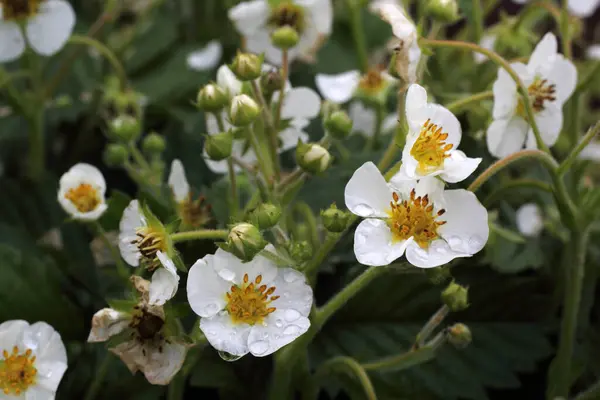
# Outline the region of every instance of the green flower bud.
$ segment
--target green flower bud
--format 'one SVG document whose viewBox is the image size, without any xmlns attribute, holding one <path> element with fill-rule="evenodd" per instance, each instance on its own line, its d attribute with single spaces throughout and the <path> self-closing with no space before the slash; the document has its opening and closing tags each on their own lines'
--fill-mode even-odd
<svg viewBox="0 0 600 400">
<path fill-rule="evenodd" d="M 129 115 L 121 115 L 109 122 L 110 133 L 112 137 L 120 141 L 127 142 L 133 141 L 137 139 L 141 133 L 141 122 L 136 118 Z"/>
<path fill-rule="evenodd" d="M 328 133 L 333 137 L 337 139 L 344 139 L 350 134 L 352 130 L 353 122 L 345 111 L 340 110 L 334 112 L 325 120 L 324 125 Z"/>
<path fill-rule="evenodd" d="M 227 93 L 220 87 L 214 83 L 210 83 L 201 88 L 197 96 L 197 107 L 202 110 L 208 112 L 216 112 L 221 110 L 228 104 L 229 100 Z"/>
<path fill-rule="evenodd" d="M 269 70 L 271 71 L 263 73 L 260 80 L 261 88 L 266 97 L 270 98 L 273 93 L 282 89 L 285 83 L 282 76 L 280 71 L 276 69 Z"/>
<path fill-rule="evenodd" d="M 227 241 L 222 247 L 236 256 L 245 262 L 251 261 L 259 252 L 263 250 L 268 243 L 263 237 L 257 227 L 249 223 L 240 223 L 231 228 Z"/>
<path fill-rule="evenodd" d="M 469 328 L 465 325 L 461 323 L 457 323 L 447 329 L 448 337 L 448 341 L 452 344 L 457 348 L 461 349 L 467 347 L 471 343 L 472 339 L 472 334 Z"/>
<path fill-rule="evenodd" d="M 252 98 L 244 94 L 236 96 L 232 99 L 229 116 L 232 124 L 239 127 L 249 125 L 254 122 L 259 115 L 261 111 L 260 107 Z"/>
<path fill-rule="evenodd" d="M 431 283 L 438 285 L 443 283 L 447 281 L 451 276 L 450 268 L 447 266 L 439 266 L 441 267 L 430 268 L 424 269 L 425 274 Z"/>
<path fill-rule="evenodd" d="M 111 143 L 113 144 L 108 144 L 104 151 L 103 157 L 106 164 L 110 167 L 117 167 L 123 165 L 129 156 L 129 152 L 126 146 L 121 144 Z"/>
<path fill-rule="evenodd" d="M 321 216 L 323 223 L 324 227 L 330 232 L 339 233 L 344 231 L 348 225 L 348 223 L 350 216 L 348 213 L 338 209 L 334 203 L 328 209 L 321 212 Z"/>
<path fill-rule="evenodd" d="M 442 301 L 449 307 L 452 312 L 460 311 L 465 309 L 469 306 L 468 299 L 468 289 L 458 284 L 453 281 L 449 285 L 441 294 Z"/>
<path fill-rule="evenodd" d="M 251 218 L 252 222 L 256 224 L 260 230 L 268 229 L 276 225 L 280 218 L 282 213 L 281 209 L 277 206 L 273 204 L 269 203 L 263 203 L 252 212 Z"/>
<path fill-rule="evenodd" d="M 327 149 L 317 144 L 309 143 L 305 144 L 299 141 L 296 150 L 296 159 L 297 163 L 303 170 L 313 174 L 319 174 L 325 171 L 331 162 L 331 156 Z"/>
<path fill-rule="evenodd" d="M 228 158 L 232 154 L 233 140 L 233 134 L 230 132 L 224 132 L 213 135 L 208 135 L 205 140 L 204 147 L 205 150 L 211 160 L 218 161 Z"/>
<path fill-rule="evenodd" d="M 297 31 L 289 25 L 286 25 L 277 29 L 272 33 L 271 38 L 272 44 L 276 47 L 282 50 L 287 50 L 297 45 L 299 41 L 299 35 Z"/>
<path fill-rule="evenodd" d="M 459 14 L 458 5 L 456 0 L 429 0 L 426 8 L 426 12 L 429 16 L 438 21 L 444 23 L 450 23 L 454 22 L 459 19 Z"/>
<path fill-rule="evenodd" d="M 303 262 L 307 261 L 311 259 L 313 255 L 313 251 L 312 247 L 308 241 L 300 241 L 296 242 L 293 242 L 289 245 L 288 250 L 291 257 L 295 260 L 299 262 Z"/>
<path fill-rule="evenodd" d="M 158 133 L 152 132 L 145 137 L 142 142 L 142 149 L 144 153 L 149 155 L 162 153 L 166 149 L 166 144 L 164 138 L 160 135 Z"/>
<path fill-rule="evenodd" d="M 516 58 L 530 55 L 537 40 L 536 35 L 523 24 L 518 24 L 517 18 L 504 16 L 501 23 L 500 23 L 490 30 L 490 33 L 496 36 L 496 40 L 494 44 L 494 49 L 499 53 L 508 58 Z"/>
<path fill-rule="evenodd" d="M 262 72 L 262 67 L 264 56 L 259 56 L 255 54 L 238 52 L 233 62 L 229 67 L 240 81 L 251 81 L 260 77 Z"/>
</svg>

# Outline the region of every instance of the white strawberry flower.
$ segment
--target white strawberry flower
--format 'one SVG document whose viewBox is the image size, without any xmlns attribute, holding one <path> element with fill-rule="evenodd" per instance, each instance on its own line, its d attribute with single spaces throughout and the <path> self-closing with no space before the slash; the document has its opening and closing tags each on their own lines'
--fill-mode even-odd
<svg viewBox="0 0 600 400">
<path fill-rule="evenodd" d="M 16 399 L 27 400 L 32 399 L 54 399 L 56 391 L 67 368 L 67 353 L 59 333 L 55 331 L 53 327 L 44 322 L 37 322 L 31 325 L 27 322 L 22 320 L 11 320 L 0 323 L 0 399 Z"/>
<path fill-rule="evenodd" d="M 480 251 L 486 244 L 489 234 L 487 210 L 482 206 L 473 193 L 462 189 L 454 190 L 444 190 L 442 182 L 434 178 L 425 178 L 418 181 L 406 181 L 393 178 L 389 185 L 374 164 L 368 161 L 354 173 L 345 189 L 345 204 L 351 212 L 365 219 L 356 228 L 354 239 L 354 250 L 357 260 L 362 264 L 373 266 L 388 265 L 405 254 L 408 262 L 417 267 L 430 268 L 445 264 L 458 257 L 469 257 Z"/>
<path fill-rule="evenodd" d="M 10 62 L 19 58 L 24 52 L 28 44 L 37 54 L 48 56 L 55 54 L 64 46 L 71 34 L 75 23 L 75 12 L 67 0 L 48 0 L 44 1 L 34 0 L 5 0 L 0 3 L 0 63 Z"/>
<path fill-rule="evenodd" d="M 267 0 L 254 0 L 241 3 L 229 10 L 229 18 L 245 40 L 246 49 L 250 52 L 259 54 L 264 53 L 267 60 L 273 64 L 280 65 L 282 61 L 282 52 L 271 44 L 271 33 L 279 27 L 290 26 L 298 32 L 300 37 L 298 44 L 294 47 L 288 50 L 288 57 L 290 61 L 300 56 L 309 56 L 316 51 L 322 40 L 331 33 L 333 18 L 333 9 L 331 0 L 286 0 L 273 3 Z"/>
<path fill-rule="evenodd" d="M 375 0 L 370 3 L 369 7 L 370 11 L 378 15 L 385 21 L 391 25 L 394 36 L 398 42 L 396 48 L 396 61 L 395 68 L 397 73 L 407 83 L 414 83 L 417 79 L 417 69 L 421 56 L 421 50 L 418 44 L 418 38 L 416 26 L 407 16 L 406 12 L 398 2 L 393 0 Z"/>
<path fill-rule="evenodd" d="M 600 0 L 568 0 L 568 8 L 571 13 L 576 16 L 582 18 L 588 17 L 593 14 L 600 4 Z M 520 4 L 526 4 L 531 0 L 513 0 L 513 2 Z"/>
<path fill-rule="evenodd" d="M 533 203 L 528 203 L 521 206 L 516 213 L 516 221 L 518 229 L 523 235 L 530 237 L 535 237 L 539 235 L 543 229 L 544 223 L 539 206 Z"/>
<path fill-rule="evenodd" d="M 106 183 L 102 173 L 95 167 L 89 164 L 79 163 L 70 168 L 61 178 L 59 183 L 58 200 L 63 209 L 75 219 L 91 221 L 100 218 L 107 208 L 105 197 Z"/>
<path fill-rule="evenodd" d="M 236 356 L 242 356 L 248 353 L 260 357 L 269 355 L 293 341 L 307 331 L 310 325 L 308 317 L 313 301 L 313 293 L 303 274 L 291 268 L 279 268 L 265 257 L 258 255 L 250 262 L 244 263 L 230 253 L 218 249 L 214 255 L 208 255 L 196 262 L 190 269 L 187 284 L 188 301 L 193 311 L 201 317 L 200 328 L 212 346 L 219 351 L 223 351 Z"/>
<path fill-rule="evenodd" d="M 428 103 L 426 89 L 416 84 L 412 84 L 408 90 L 406 98 L 406 117 L 409 128 L 403 153 L 400 175 L 408 179 L 418 179 L 428 176 L 438 176 L 447 182 L 454 183 L 462 181 L 474 172 L 482 158 L 469 158 L 461 151 L 457 149 L 462 136 L 460 123 L 454 114 L 444 107 L 436 104 Z"/>
<path fill-rule="evenodd" d="M 221 43 L 216 40 L 212 40 L 203 47 L 188 54 L 186 61 L 188 68 L 194 71 L 203 71 L 210 70 L 217 66 L 222 56 L 223 50 Z"/>
<path fill-rule="evenodd" d="M 536 47 L 531 56 L 528 64 L 516 63 L 510 64 L 527 88 L 532 105 L 535 120 L 539 128 L 541 137 L 544 143 L 552 147 L 557 140 L 563 125 L 562 106 L 573 93 L 577 80 L 577 71 L 573 63 L 562 55 L 557 53 L 557 39 L 552 33 L 547 33 Z M 532 130 L 527 120 L 527 115 L 515 82 L 505 70 L 500 68 L 498 72 L 498 77 L 493 86 L 494 97 L 493 120 L 487 131 L 487 144 L 489 152 L 496 157 L 501 158 L 521 150 L 524 146 L 528 148 L 536 148 L 537 144 Z"/>
</svg>

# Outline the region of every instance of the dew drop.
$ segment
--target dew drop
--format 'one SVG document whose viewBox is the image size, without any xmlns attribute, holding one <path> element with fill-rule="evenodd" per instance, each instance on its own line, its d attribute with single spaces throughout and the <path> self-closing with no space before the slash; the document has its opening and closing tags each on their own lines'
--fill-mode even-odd
<svg viewBox="0 0 600 400">
<path fill-rule="evenodd" d="M 474 235 L 476 236 L 472 236 L 469 240 L 469 248 L 472 253 L 478 252 L 483 246 L 484 245 L 484 241 L 480 236 Z"/>
<path fill-rule="evenodd" d="M 249 348 L 251 353 L 259 356 L 265 354 L 269 348 L 269 346 L 268 342 L 261 340 L 259 340 L 249 344 Z"/>
<path fill-rule="evenodd" d="M 207 314 L 213 315 L 214 314 L 218 311 L 219 311 L 219 307 L 217 304 L 213 303 L 206 305 L 204 309 L 204 312 Z"/>
<path fill-rule="evenodd" d="M 279 340 L 281 337 L 281 335 L 277 334 L 275 334 L 274 337 L 275 340 Z"/>
<path fill-rule="evenodd" d="M 450 247 L 453 248 L 459 248 L 462 244 L 462 240 L 460 237 L 456 236 L 451 236 L 447 238 L 447 241 Z"/>
<path fill-rule="evenodd" d="M 275 325 L 277 328 L 281 328 L 283 325 L 283 321 L 280 319 L 276 319 L 275 324 Z"/>
<path fill-rule="evenodd" d="M 283 332 L 286 335 L 295 335 L 299 333 L 301 329 L 299 326 L 295 325 L 290 325 L 286 327 Z"/>
<path fill-rule="evenodd" d="M 227 281 L 232 281 L 235 277 L 235 272 L 234 272 L 231 270 L 225 268 L 218 271 L 218 275 L 223 279 Z"/>
<path fill-rule="evenodd" d="M 223 351 L 218 351 L 219 356 L 225 361 L 229 362 L 233 362 L 238 360 L 243 357 L 241 356 L 236 355 Z"/>
<path fill-rule="evenodd" d="M 286 309 L 284 313 L 284 317 L 287 322 L 292 322 L 298 319 L 301 315 L 297 310 L 293 309 Z"/>
<path fill-rule="evenodd" d="M 284 271 L 283 276 L 284 280 L 288 283 L 292 283 L 304 277 L 303 276 L 300 272 L 292 269 L 288 269 Z"/>
</svg>

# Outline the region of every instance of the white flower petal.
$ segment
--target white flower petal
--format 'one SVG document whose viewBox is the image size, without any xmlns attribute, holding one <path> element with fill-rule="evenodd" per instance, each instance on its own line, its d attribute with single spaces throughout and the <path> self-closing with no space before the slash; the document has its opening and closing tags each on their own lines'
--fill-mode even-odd
<svg viewBox="0 0 600 400">
<path fill-rule="evenodd" d="M 259 54 L 263 53 L 266 60 L 276 66 L 281 66 L 282 62 L 282 51 L 272 45 L 269 32 L 264 29 L 255 32 L 245 38 L 246 40 L 246 50 L 249 52 Z M 297 46 L 288 50 L 288 61 L 291 62 L 299 53 L 300 42 Z M 304 42 L 305 41 L 304 36 L 301 36 L 300 40 Z"/>
<path fill-rule="evenodd" d="M 574 64 L 563 56 L 558 54 L 549 75 L 545 77 L 555 85 L 555 90 L 556 102 L 559 104 L 566 102 L 573 92 L 577 83 L 577 70 Z"/>
<path fill-rule="evenodd" d="M 344 193 L 346 205 L 351 212 L 362 217 L 388 217 L 387 211 L 391 208 L 389 204 L 392 199 L 392 194 L 384 178 L 375 165 L 371 162 L 367 162 L 357 169 L 347 184 Z"/>
<path fill-rule="evenodd" d="M 354 237 L 354 249 L 355 255 L 359 263 L 371 266 L 384 266 L 389 264 L 403 255 L 408 245 L 413 242 L 412 238 L 405 241 L 395 241 L 385 220 L 373 219 L 369 218 L 364 220 L 357 226 Z"/>
<path fill-rule="evenodd" d="M 589 46 L 586 52 L 587 59 L 588 58 L 594 60 L 600 60 L 600 45 L 593 45 Z"/>
<path fill-rule="evenodd" d="M 149 304 L 154 305 L 163 305 L 175 295 L 177 291 L 179 283 L 179 277 L 175 266 L 172 260 L 167 255 L 158 250 L 157 255 L 163 267 L 156 270 L 153 274 L 149 289 Z"/>
<path fill-rule="evenodd" d="M 65 211 L 75 219 L 86 220 L 96 220 L 106 211 L 107 207 L 105 201 L 106 184 L 102 173 L 95 167 L 89 164 L 79 163 L 70 168 L 61 178 L 59 184 L 58 201 Z M 95 190 L 98 201 L 98 205 L 93 210 L 86 212 L 81 212 L 72 201 L 66 197 L 67 193 L 72 189 L 76 189 L 83 184 L 90 185 Z"/>
<path fill-rule="evenodd" d="M 139 261 L 141 254 L 136 244 L 131 243 L 137 240 L 137 229 L 146 225 L 145 223 L 139 209 L 139 205 L 137 200 L 132 200 L 123 212 L 119 227 L 119 248 L 122 258 L 131 266 L 136 267 L 139 265 Z"/>
<path fill-rule="evenodd" d="M 325 99 L 335 103 L 344 103 L 351 99 L 359 83 L 360 77 L 360 72 L 357 70 L 351 70 L 337 75 L 317 74 L 315 81 L 318 89 Z"/>
<path fill-rule="evenodd" d="M 10 62 L 19 58 L 24 51 L 26 46 L 25 39 L 18 24 L 12 21 L 5 21 L 0 18 L 0 63 Z"/>
<path fill-rule="evenodd" d="M 406 258 L 408 262 L 417 267 L 422 268 L 431 268 L 443 265 L 458 257 L 468 257 L 470 254 L 459 253 L 451 249 L 449 245 L 443 240 L 435 240 L 426 248 L 421 248 L 417 243 L 413 242 L 406 248 Z"/>
<path fill-rule="evenodd" d="M 307 133 L 292 126 L 289 127 L 280 132 L 278 136 L 281 142 L 281 145 L 278 152 L 283 152 L 297 147 L 298 139 L 299 139 L 303 142 L 308 142 L 309 138 Z"/>
<path fill-rule="evenodd" d="M 43 388 L 41 384 L 38 381 L 37 384 L 38 385 L 29 387 L 26 392 L 25 392 L 20 396 L 15 398 L 14 396 L 7 397 L 8 400 L 12 399 L 14 400 L 18 399 L 31 400 L 55 400 L 55 392 Z M 37 382 L 37 375 L 36 380 Z"/>
<path fill-rule="evenodd" d="M 2 350 L 7 349 L 12 349 L 16 345 L 20 344 L 20 342 L 22 335 L 25 330 L 29 325 L 26 321 L 22 320 L 10 320 L 4 322 L 0 324 L 0 343 L 2 347 Z"/>
<path fill-rule="evenodd" d="M 281 113 L 281 119 L 301 118 L 312 119 L 319 115 L 321 104 L 321 100 L 318 94 L 312 89 L 305 87 L 297 87 L 299 88 L 294 88 L 287 92 L 284 98 Z"/>
<path fill-rule="evenodd" d="M 179 202 L 185 201 L 190 192 L 190 187 L 186 177 L 185 172 L 183 165 L 179 159 L 174 159 L 171 165 L 171 169 L 168 180 L 168 183 L 172 190 L 176 201 Z"/>
<path fill-rule="evenodd" d="M 542 139 L 545 144 L 551 147 L 556 143 L 562 129 L 563 123 L 562 105 L 553 102 L 545 105 L 545 109 L 535 115 L 535 119 Z M 530 129 L 531 140 L 535 143 L 535 139 L 533 135 L 533 131 Z"/>
<path fill-rule="evenodd" d="M 442 225 L 438 228 L 438 232 L 453 251 L 470 255 L 475 254 L 481 250 L 487 242 L 489 235 L 488 214 L 486 209 L 472 192 L 462 189 L 444 191 L 445 208 L 446 212 L 438 219 L 446 221 L 446 224 Z"/>
<path fill-rule="evenodd" d="M 371 137 L 374 135 L 376 120 L 376 112 L 372 108 L 368 108 L 364 106 L 362 102 L 358 101 L 353 101 L 349 106 L 349 115 L 353 122 L 353 131 L 362 133 L 365 137 Z"/>
<path fill-rule="evenodd" d="M 375 0 L 370 3 L 369 8 L 371 12 L 378 14 L 381 18 L 392 26 L 394 36 L 400 39 L 406 39 L 412 35 L 414 35 L 416 31 L 416 27 L 407 17 L 403 8 L 396 2 L 392 0 Z"/>
<path fill-rule="evenodd" d="M 398 118 L 396 114 L 391 114 L 386 117 L 385 118 L 382 124 L 382 132 L 387 134 L 388 133 L 394 130 L 398 125 Z"/>
<path fill-rule="evenodd" d="M 230 253 L 218 248 L 215 257 L 217 260 L 214 267 L 220 277 L 225 280 L 237 285 L 241 285 L 245 275 L 248 275 L 249 281 L 254 281 L 257 276 L 261 275 L 261 284 L 269 285 L 276 277 L 278 273 L 278 267 L 271 261 L 262 255 L 258 255 L 250 262 L 244 263 Z M 267 245 L 266 249 L 275 252 L 275 248 L 271 245 Z"/>
<path fill-rule="evenodd" d="M 508 119 L 514 114 L 518 103 L 519 96 L 517 90 L 517 85 L 508 73 L 503 68 L 499 68 L 497 78 L 493 85 L 494 100 L 493 109 L 493 115 L 494 119 Z M 516 63 L 510 66 L 515 67 Z M 526 68 L 522 63 L 522 68 Z"/>
<path fill-rule="evenodd" d="M 310 326 L 310 322 L 307 317 L 299 315 L 291 321 L 287 317 L 292 314 L 286 313 L 286 310 L 278 310 L 272 313 L 265 319 L 264 324 L 257 324 L 252 327 L 248 339 L 248 349 L 254 356 L 261 357 L 269 355 L 290 343 L 307 331 Z"/>
<path fill-rule="evenodd" d="M 529 71 L 533 75 L 547 76 L 551 69 L 556 59 L 558 46 L 556 36 L 549 31 L 536 46 L 529 60 L 527 67 Z"/>
<path fill-rule="evenodd" d="M 187 64 L 190 69 L 197 71 L 201 71 L 210 70 L 217 66 L 222 56 L 223 49 L 221 43 L 217 40 L 213 40 L 200 49 L 194 51 L 187 56 Z"/>
<path fill-rule="evenodd" d="M 482 37 L 480 42 L 479 45 L 484 48 L 488 50 L 493 50 L 497 37 L 496 35 L 492 34 L 487 34 Z M 479 53 L 474 53 L 474 58 L 476 63 L 480 64 L 486 61 L 487 61 L 487 56 L 484 55 Z"/>
<path fill-rule="evenodd" d="M 231 287 L 231 283 L 219 277 L 215 269 L 214 265 L 217 261 L 214 255 L 209 254 L 203 258 L 196 261 L 189 271 L 187 282 L 187 294 L 189 305 L 196 314 L 202 317 L 211 317 L 215 315 L 226 306 L 226 294 Z"/>
<path fill-rule="evenodd" d="M 459 122 L 455 115 L 443 106 L 435 104 L 430 104 L 420 109 L 417 113 L 418 116 L 410 119 L 411 123 L 411 128 L 416 133 L 420 132 L 424 123 L 428 120 L 432 123 L 437 125 L 442 128 L 443 132 L 448 134 L 448 138 L 444 141 L 448 144 L 452 144 L 454 148 L 458 147 L 460 143 L 462 135 L 462 130 Z M 417 125 L 413 125 L 416 121 L 422 121 Z"/>
<path fill-rule="evenodd" d="M 524 236 L 534 237 L 539 235 L 543 229 L 544 225 L 540 209 L 535 203 L 528 203 L 519 208 L 516 213 L 516 222 L 519 230 Z"/>
<path fill-rule="evenodd" d="M 588 160 L 596 162 L 600 162 L 600 143 L 596 142 L 591 142 L 593 143 L 588 144 L 581 152 L 579 155 L 579 158 L 584 160 Z"/>
<path fill-rule="evenodd" d="M 129 314 L 117 311 L 110 308 L 104 308 L 95 313 L 92 319 L 91 328 L 87 341 L 91 343 L 100 342 L 105 342 L 111 337 L 120 333 L 128 327 L 131 317 Z"/>
<path fill-rule="evenodd" d="M 482 160 L 481 158 L 469 158 L 461 151 L 457 150 L 450 152 L 450 158 L 445 159 L 443 169 L 440 176 L 445 182 L 454 183 L 460 182 L 470 176 L 475 171 Z"/>
<path fill-rule="evenodd" d="M 47 56 L 55 54 L 65 45 L 73 30 L 75 23 L 75 13 L 72 7 L 67 1 L 61 0 L 48 0 L 40 3 L 38 13 L 27 21 L 26 30 L 26 36 L 32 48 L 39 54 Z"/>
<path fill-rule="evenodd" d="M 409 123 L 414 126 L 421 126 L 424 122 L 426 118 L 422 114 L 424 109 L 428 103 L 427 91 L 421 86 L 417 84 L 412 84 L 408 89 L 405 102 L 406 103 L 405 110 L 406 116 Z"/>
<path fill-rule="evenodd" d="M 599 6 L 600 2 L 599 0 L 568 0 L 568 7 L 571 13 L 576 16 L 581 18 L 585 18 L 591 16 L 595 11 L 598 6 Z"/>
<path fill-rule="evenodd" d="M 313 302 L 313 293 L 312 289 L 307 283 L 304 274 L 292 268 L 279 268 L 277 277 L 269 285 L 277 288 L 273 294 L 280 297 L 270 304 L 278 310 L 293 310 L 287 313 L 287 319 L 293 321 L 296 314 L 304 316 L 308 316 Z"/>
<path fill-rule="evenodd" d="M 147 357 L 149 362 L 144 369 L 144 374 L 149 383 L 157 385 L 165 385 L 169 383 L 175 375 L 181 368 L 185 360 L 187 349 L 185 345 L 172 341 L 168 342 L 166 341 L 162 345 L 162 349 L 156 349 L 152 352 L 149 352 Z"/>
<path fill-rule="evenodd" d="M 44 322 L 37 322 L 27 327 L 26 327 L 22 334 L 21 341 L 23 346 L 33 351 L 39 361 L 51 361 L 60 362 L 66 364 L 67 360 L 66 350 L 59 333 L 51 326 Z"/>
<path fill-rule="evenodd" d="M 236 356 L 243 356 L 249 352 L 248 343 L 248 338 L 252 327 L 246 323 L 234 324 L 227 312 L 223 312 L 208 318 L 201 318 L 200 324 L 200 328 L 209 342 L 216 350 L 226 352 Z"/>
<path fill-rule="evenodd" d="M 226 90 L 231 97 L 235 96 L 241 93 L 242 89 L 242 82 L 238 80 L 232 70 L 226 65 L 222 65 L 217 71 L 217 85 Z M 219 132 L 218 127 L 215 132 Z"/>
<path fill-rule="evenodd" d="M 310 19 L 313 24 L 315 29 L 319 34 L 328 35 L 331 33 L 333 21 L 333 11 L 332 0 L 296 0 L 296 3 L 306 7 L 306 11 L 308 11 L 310 15 Z"/>
<path fill-rule="evenodd" d="M 270 14 L 270 10 L 268 2 L 265 0 L 255 0 L 243 2 L 230 9 L 228 13 L 229 18 L 241 34 L 246 36 L 251 35 L 261 28 L 265 25 Z"/>
<path fill-rule="evenodd" d="M 526 137 L 529 127 L 525 120 L 519 117 L 514 117 L 510 120 L 495 120 L 488 128 L 486 137 L 488 150 L 492 155 L 498 158 L 502 158 L 521 150 L 524 146 Z"/>
<path fill-rule="evenodd" d="M 37 361 L 35 366 L 37 370 L 36 379 L 36 386 L 26 391 L 27 399 L 30 399 L 30 395 L 31 389 L 36 389 L 40 392 L 35 394 L 43 397 L 31 397 L 35 399 L 46 399 L 44 398 L 54 399 L 54 395 L 67 368 L 67 363 L 58 361 L 47 361 Z"/>
</svg>

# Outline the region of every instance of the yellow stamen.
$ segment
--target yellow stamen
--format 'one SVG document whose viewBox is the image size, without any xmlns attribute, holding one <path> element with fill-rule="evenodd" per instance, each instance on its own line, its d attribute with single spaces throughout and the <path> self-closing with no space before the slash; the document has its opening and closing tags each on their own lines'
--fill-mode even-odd
<svg viewBox="0 0 600 400">
<path fill-rule="evenodd" d="M 86 183 L 82 183 L 78 187 L 69 189 L 65 195 L 65 198 L 70 201 L 76 207 L 79 212 L 85 213 L 93 211 L 100 204 L 100 200 L 98 190 L 91 185 Z"/>
<path fill-rule="evenodd" d="M 42 0 L 0 0 L 0 4 L 2 7 L 3 15 L 3 19 L 7 21 L 22 20 L 30 17 L 38 13 L 40 4 Z"/>
<path fill-rule="evenodd" d="M 268 307 L 271 303 L 280 297 L 274 296 L 268 297 L 277 290 L 274 286 L 267 289 L 267 285 L 258 286 L 262 281 L 262 275 L 258 275 L 252 283 L 249 279 L 248 274 L 244 274 L 242 286 L 232 285 L 230 290 L 226 295 L 227 304 L 226 309 L 230 316 L 233 323 L 244 323 L 252 325 L 262 322 L 264 318 L 276 310 L 276 307 Z"/>
<path fill-rule="evenodd" d="M 556 85 L 551 83 L 546 79 L 542 79 L 538 77 L 528 86 L 528 92 L 534 113 L 538 113 L 545 110 L 546 106 L 546 102 L 552 102 L 556 100 Z M 527 119 L 527 114 L 522 99 L 519 97 L 516 113 L 525 119 Z"/>
<path fill-rule="evenodd" d="M 37 372 L 35 365 L 36 357 L 32 355 L 32 350 L 28 349 L 24 352 L 20 352 L 18 347 L 14 346 L 11 353 L 4 349 L 2 353 L 3 359 L 0 359 L 0 390 L 6 395 L 12 394 L 17 396 L 28 389 L 31 385 L 35 384 Z"/>
<path fill-rule="evenodd" d="M 448 137 L 448 133 L 443 133 L 442 127 L 434 124 L 428 119 L 424 124 L 417 139 L 410 152 L 411 156 L 415 158 L 418 162 L 417 171 L 419 174 L 424 175 L 434 172 L 442 167 L 444 160 L 450 156 L 448 153 L 454 146 L 445 142 Z"/>
<path fill-rule="evenodd" d="M 142 260 L 145 264 L 147 269 L 153 270 L 160 266 L 160 262 L 157 256 L 157 251 L 167 252 L 167 242 L 164 231 L 151 228 L 150 226 L 138 228 L 136 232 L 136 239 L 131 242 L 132 244 L 136 245 L 142 256 Z"/>
</svg>

